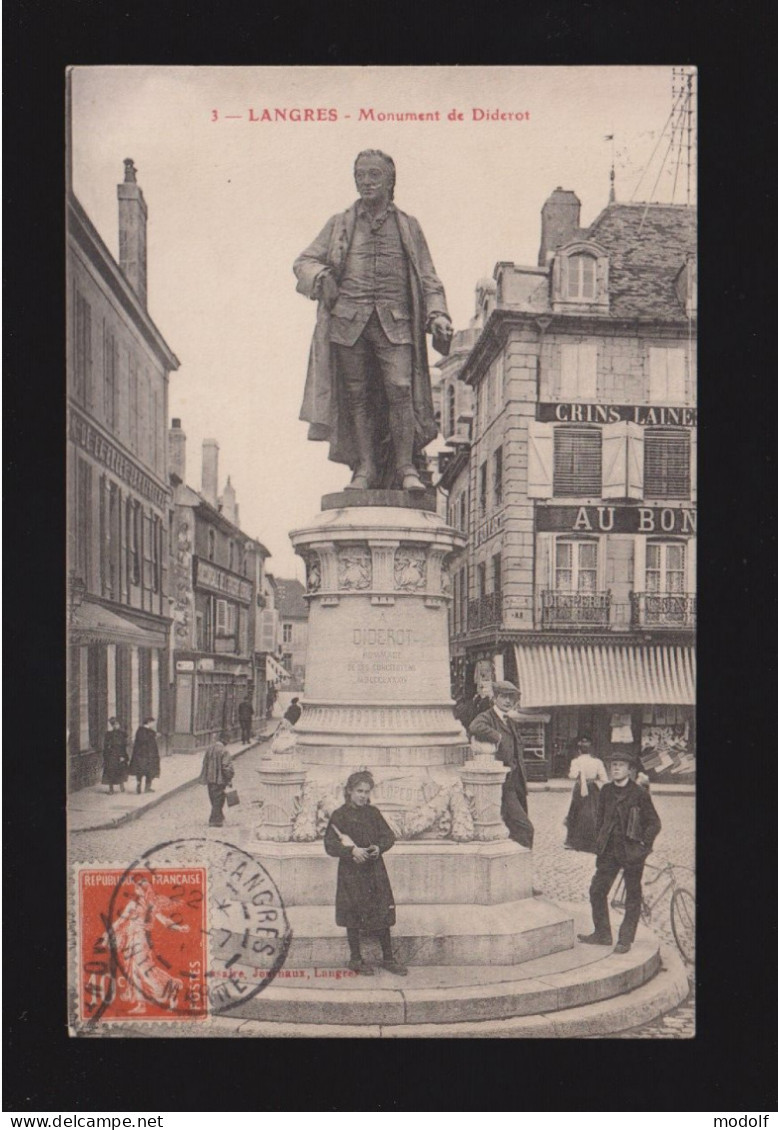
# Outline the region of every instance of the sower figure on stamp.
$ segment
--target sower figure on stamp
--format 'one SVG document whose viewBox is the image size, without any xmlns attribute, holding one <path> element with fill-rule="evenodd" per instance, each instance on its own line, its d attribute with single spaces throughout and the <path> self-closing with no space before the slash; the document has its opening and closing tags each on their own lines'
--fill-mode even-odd
<svg viewBox="0 0 778 1130">
<path fill-rule="evenodd" d="M 234 767 L 229 753 L 224 743 L 225 734 L 221 734 L 221 739 L 212 744 L 205 752 L 199 782 L 207 786 L 211 807 L 209 825 L 219 827 L 224 824 L 224 806 L 227 787 L 232 783 L 234 776 Z"/>
<path fill-rule="evenodd" d="M 345 786 L 346 803 L 332 813 L 324 838 L 326 853 L 339 859 L 336 898 L 336 924 L 346 928 L 350 952 L 349 969 L 362 975 L 373 975 L 373 968 L 362 959 L 360 933 L 377 934 L 382 948 L 382 968 L 401 977 L 407 974 L 407 968 L 394 958 L 390 930 L 396 920 L 394 896 L 382 856 L 395 844 L 394 834 L 379 810 L 369 802 L 374 780 L 368 770 L 350 774 Z"/>
<path fill-rule="evenodd" d="M 527 784 L 523 758 L 523 743 L 516 720 L 510 715 L 518 704 L 519 692 L 515 685 L 507 681 L 498 681 L 493 684 L 494 705 L 474 718 L 469 729 L 472 738 L 496 746 L 496 757 L 510 769 L 503 785 L 502 795 L 501 816 L 508 829 L 510 838 L 521 845 L 531 849 L 534 837 L 534 827 L 528 816 Z"/>
<path fill-rule="evenodd" d="M 648 791 L 631 779 L 630 770 L 637 767 L 637 758 L 629 753 L 617 752 L 610 756 L 611 782 L 605 785 L 600 792 L 596 832 L 596 871 L 589 888 L 594 928 L 590 935 L 578 934 L 578 940 L 587 944 L 612 945 L 612 938 L 607 898 L 610 890 L 620 870 L 624 871 L 625 911 L 615 952 L 628 953 L 634 940 L 642 902 L 642 875 L 645 861 L 661 828 L 661 823 Z"/>
<path fill-rule="evenodd" d="M 447 354 L 453 330 L 448 314 L 444 290 L 436 272 L 420 225 L 392 204 L 396 173 L 392 158 L 378 150 L 364 150 L 356 159 L 354 173 L 360 199 L 343 213 L 334 216 L 294 264 L 298 292 L 318 302 L 317 322 L 311 349 L 301 418 L 309 422 L 309 439 L 330 441 L 330 459 L 349 465 L 353 471 L 350 489 L 395 488 L 414 491 L 426 490 L 418 472 L 424 465 L 423 448 L 437 435 L 424 333 L 432 333 L 434 348 Z"/>
</svg>

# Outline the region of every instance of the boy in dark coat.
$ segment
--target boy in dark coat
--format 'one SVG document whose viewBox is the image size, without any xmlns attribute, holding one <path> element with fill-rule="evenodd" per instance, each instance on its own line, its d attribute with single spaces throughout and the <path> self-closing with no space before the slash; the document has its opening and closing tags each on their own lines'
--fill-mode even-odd
<svg viewBox="0 0 778 1130">
<path fill-rule="evenodd" d="M 336 898 L 336 924 L 346 928 L 350 952 L 349 969 L 362 975 L 373 975 L 373 968 L 362 960 L 360 944 L 360 932 L 378 935 L 382 950 L 382 968 L 401 977 L 407 974 L 407 968 L 394 959 L 389 928 L 396 922 L 394 897 L 382 856 L 395 842 L 394 834 L 378 809 L 370 804 L 370 793 L 375 784 L 370 772 L 360 771 L 350 775 L 345 786 L 346 803 L 332 813 L 324 838 L 326 853 L 339 859 Z"/>
<path fill-rule="evenodd" d="M 593 933 L 586 935 L 578 934 L 578 940 L 587 944 L 612 945 L 612 939 L 608 905 L 608 894 L 620 870 L 624 871 L 625 895 L 625 911 L 615 952 L 628 953 L 634 940 L 642 902 L 642 875 L 645 861 L 661 828 L 661 822 L 648 792 L 631 778 L 630 770 L 637 767 L 637 760 L 632 754 L 619 752 L 610 756 L 611 782 L 603 787 L 600 793 L 596 832 L 596 870 L 590 886 L 590 898 L 594 927 Z"/>
<path fill-rule="evenodd" d="M 148 716 L 136 732 L 133 748 L 132 758 L 129 767 L 129 774 L 136 777 L 137 785 L 137 793 L 141 793 L 141 782 L 145 778 L 145 792 L 153 792 L 151 781 L 160 776 L 160 760 L 156 737 L 153 727 L 155 719 Z"/>
<path fill-rule="evenodd" d="M 252 719 L 254 712 L 253 706 L 250 697 L 247 695 L 246 699 L 238 704 L 238 718 L 241 730 L 241 741 L 248 744 L 251 740 Z"/>
</svg>

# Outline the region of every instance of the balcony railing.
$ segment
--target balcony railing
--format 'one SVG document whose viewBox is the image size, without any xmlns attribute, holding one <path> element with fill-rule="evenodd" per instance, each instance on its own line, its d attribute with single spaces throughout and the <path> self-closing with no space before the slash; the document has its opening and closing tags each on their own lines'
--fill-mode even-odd
<svg viewBox="0 0 778 1130">
<path fill-rule="evenodd" d="M 502 621 L 502 593 L 491 593 L 468 602 L 468 619 L 467 626 L 469 631 L 490 627 L 499 626 Z"/>
<path fill-rule="evenodd" d="M 696 595 L 680 593 L 641 593 L 630 592 L 631 608 L 631 623 L 633 628 L 694 628 L 696 624 Z"/>
<path fill-rule="evenodd" d="M 594 593 L 568 592 L 553 590 L 543 590 L 542 595 L 542 628 L 567 630 L 584 629 L 595 627 L 608 627 L 610 620 L 611 596 L 610 591 Z"/>
</svg>

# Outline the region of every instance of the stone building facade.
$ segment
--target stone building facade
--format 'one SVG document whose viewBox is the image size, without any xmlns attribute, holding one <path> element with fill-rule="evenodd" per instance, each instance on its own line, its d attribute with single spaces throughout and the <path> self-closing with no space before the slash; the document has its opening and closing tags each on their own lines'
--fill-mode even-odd
<svg viewBox="0 0 778 1130">
<path fill-rule="evenodd" d="M 536 777 L 565 772 L 579 732 L 590 731 L 600 753 L 617 744 L 639 752 L 651 774 L 675 773 L 687 781 L 694 764 L 694 632 L 696 609 L 696 286 L 694 264 L 695 212 L 684 206 L 610 203 L 587 230 L 579 227 L 580 203 L 573 192 L 557 189 L 543 207 L 540 263 L 530 268 L 503 262 L 496 264 L 494 294 L 483 293 L 484 329 L 459 374 L 474 389 L 475 409 L 467 488 L 460 467 L 451 491 L 468 492 L 468 558 L 458 568 L 469 595 L 453 626 L 453 654 L 464 657 L 469 688 L 489 678 L 508 677 L 520 683 Z"/>
<path fill-rule="evenodd" d="M 116 262 L 72 191 L 67 197 L 67 565 L 69 573 L 68 646 L 68 747 L 70 787 L 79 789 L 100 779 L 101 753 L 108 718 L 115 715 L 131 736 L 146 717 L 153 716 L 163 741 L 169 729 L 168 680 L 170 612 L 169 606 L 168 549 L 171 524 L 171 498 L 167 478 L 166 426 L 169 376 L 180 364 L 154 323 L 147 307 L 146 254 L 146 205 L 132 160 L 127 160 L 124 181 L 118 185 L 120 261 Z"/>
<path fill-rule="evenodd" d="M 305 678 L 309 611 L 305 597 L 306 587 L 295 579 L 287 579 L 276 577 L 274 581 L 275 593 L 275 608 L 278 614 L 281 650 L 281 662 L 285 671 L 292 677 L 283 682 L 284 689 L 301 693 L 305 687 Z"/>
<path fill-rule="evenodd" d="M 177 418 L 169 431 L 171 481 L 174 493 L 171 560 L 173 603 L 173 708 L 172 747 L 177 753 L 201 750 L 225 732 L 231 741 L 239 737 L 238 704 L 249 697 L 257 711 L 257 674 L 255 664 L 256 625 L 268 549 L 241 531 L 235 492 L 229 478 L 222 493 L 218 493 L 218 443 L 210 438 L 203 442 L 201 491 L 186 485 L 185 435 Z M 264 664 L 259 677 L 264 680 Z"/>
</svg>

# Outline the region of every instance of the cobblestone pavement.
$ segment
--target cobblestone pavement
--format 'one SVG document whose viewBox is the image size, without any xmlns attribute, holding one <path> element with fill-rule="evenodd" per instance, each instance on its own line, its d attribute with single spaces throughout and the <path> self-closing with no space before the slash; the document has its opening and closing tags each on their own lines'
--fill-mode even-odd
<svg viewBox="0 0 778 1130">
<path fill-rule="evenodd" d="M 205 833 L 209 808 L 206 790 L 195 784 L 167 800 L 129 824 L 113 829 L 72 834 L 70 845 L 72 862 L 90 861 L 128 863 L 158 842 L 180 837 L 199 836 Z M 534 852 L 534 883 L 546 898 L 585 902 L 594 868 L 594 855 L 564 850 L 564 819 L 569 803 L 569 792 L 532 791 L 529 802 L 536 833 Z M 653 798 L 663 826 L 650 862 L 654 866 L 670 861 L 677 867 L 677 879 L 694 893 L 694 796 L 657 795 Z M 244 754 L 236 763 L 236 782 L 242 805 L 227 812 L 223 838 L 242 844 L 257 820 L 260 781 L 256 773 L 264 748 L 258 747 Z M 670 1013 L 650 1023 L 621 1034 L 619 1038 L 688 1038 L 694 1035 L 694 986 L 688 999 Z M 670 892 L 664 894 L 652 909 L 650 926 L 667 946 L 675 947 L 670 924 Z M 644 892 L 653 898 L 650 885 L 644 883 Z M 615 925 L 620 912 L 612 911 Z M 691 986 L 692 966 L 688 966 Z"/>
</svg>

